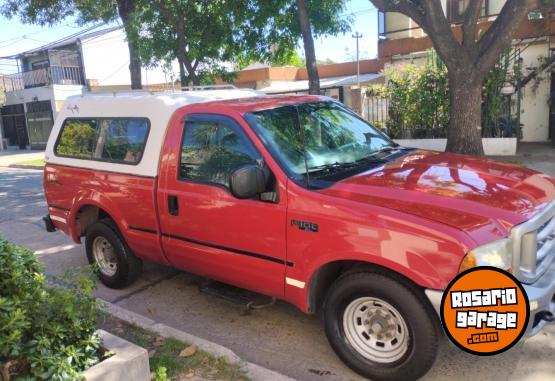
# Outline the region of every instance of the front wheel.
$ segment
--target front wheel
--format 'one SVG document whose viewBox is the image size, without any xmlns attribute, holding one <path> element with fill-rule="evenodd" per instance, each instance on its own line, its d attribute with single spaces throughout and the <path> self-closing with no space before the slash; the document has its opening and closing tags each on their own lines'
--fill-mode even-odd
<svg viewBox="0 0 555 381">
<path fill-rule="evenodd" d="M 415 291 L 390 277 L 378 273 L 362 272 L 342 276 L 333 284 L 327 296 L 324 308 L 325 329 L 330 344 L 340 358 L 352 369 L 363 376 L 376 380 L 411 380 L 420 378 L 432 367 L 437 354 L 439 330 L 437 320 L 433 316 L 433 311 Z"/>
</svg>

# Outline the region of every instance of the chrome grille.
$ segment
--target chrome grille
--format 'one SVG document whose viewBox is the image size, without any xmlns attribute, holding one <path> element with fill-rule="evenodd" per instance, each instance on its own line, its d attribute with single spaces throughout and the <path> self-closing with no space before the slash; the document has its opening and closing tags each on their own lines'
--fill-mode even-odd
<svg viewBox="0 0 555 381">
<path fill-rule="evenodd" d="M 514 228 L 511 234 L 514 244 L 513 268 L 516 276 L 524 283 L 531 283 L 538 279 L 548 267 L 555 257 L 555 201 L 553 201 L 543 210 L 537 215 L 530 220 Z"/>
<path fill-rule="evenodd" d="M 553 255 L 555 252 L 555 217 L 554 217 L 538 229 L 537 238 L 537 266 L 550 255 Z"/>
</svg>

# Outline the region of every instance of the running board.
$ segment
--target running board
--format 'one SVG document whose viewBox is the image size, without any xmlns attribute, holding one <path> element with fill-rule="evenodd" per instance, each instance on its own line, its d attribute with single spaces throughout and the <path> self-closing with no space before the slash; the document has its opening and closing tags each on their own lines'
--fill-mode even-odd
<svg viewBox="0 0 555 381">
<path fill-rule="evenodd" d="M 215 281 L 209 281 L 199 286 L 199 290 L 203 293 L 214 296 L 241 307 L 241 315 L 247 315 L 251 313 L 251 311 L 269 307 L 275 304 L 276 298 L 272 297 L 268 297 L 243 289 Z"/>
</svg>

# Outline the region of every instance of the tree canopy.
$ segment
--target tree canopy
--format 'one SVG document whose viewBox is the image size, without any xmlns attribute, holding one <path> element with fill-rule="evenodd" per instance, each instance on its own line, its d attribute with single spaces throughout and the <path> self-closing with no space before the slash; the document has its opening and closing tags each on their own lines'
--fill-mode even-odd
<svg viewBox="0 0 555 381">
<path fill-rule="evenodd" d="M 39 1 L 27 0 L 5 0 L 0 8 L 0 12 L 7 17 L 19 17 L 23 23 L 42 25 L 54 25 L 71 16 L 76 17 L 78 23 L 83 24 L 94 21 L 103 21 L 108 22 L 118 18 L 117 6 L 115 2 L 110 0 L 43 0 Z"/>
<path fill-rule="evenodd" d="M 139 27 L 138 44 L 142 60 L 148 65 L 156 65 L 176 59 L 180 62 L 182 83 L 198 84 L 211 81 L 216 77 L 226 77 L 231 62 L 244 66 L 256 61 L 264 61 L 279 64 L 289 63 L 298 64 L 296 51 L 301 37 L 301 33 L 295 0 L 237 0 L 232 2 L 221 0 L 156 0 L 142 4 L 137 14 L 137 23 Z M 344 4 L 344 0 L 313 1 L 310 14 L 315 36 L 334 34 L 348 30 L 349 20 L 341 15 Z"/>
<path fill-rule="evenodd" d="M 248 54 L 253 51 L 253 46 L 247 46 L 250 39 L 245 41 L 244 34 L 251 33 L 246 27 L 247 14 L 244 10 L 249 4 L 249 0 L 237 0 L 233 2 L 222 0 L 204 0 L 190 1 L 168 0 L 156 0 L 143 3 L 137 13 L 138 37 L 137 43 L 141 57 L 146 65 L 157 65 L 167 63 L 177 59 L 180 66 L 182 84 L 191 82 L 196 85 L 213 79 L 226 73 L 225 63 L 234 61 Z"/>
<path fill-rule="evenodd" d="M 242 39 L 244 49 L 252 49 L 256 53 L 249 58 L 260 59 L 278 64 L 291 62 L 295 63 L 296 49 L 300 46 L 302 35 L 301 26 L 299 22 L 297 0 L 248 0 L 247 14 L 244 27 L 252 33 L 242 33 L 240 37 Z M 308 8 L 308 14 L 312 29 L 313 36 L 317 38 L 327 35 L 336 35 L 340 33 L 349 31 L 352 18 L 344 13 L 345 7 L 345 0 L 307 0 Z"/>
</svg>

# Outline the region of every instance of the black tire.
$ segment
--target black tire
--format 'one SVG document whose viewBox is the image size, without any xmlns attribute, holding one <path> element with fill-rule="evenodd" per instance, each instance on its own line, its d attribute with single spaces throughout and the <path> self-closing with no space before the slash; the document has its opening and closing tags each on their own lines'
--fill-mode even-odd
<svg viewBox="0 0 555 381">
<path fill-rule="evenodd" d="M 410 285 L 380 273 L 364 272 L 345 274 L 335 281 L 328 293 L 324 306 L 324 317 L 326 334 L 331 345 L 338 356 L 354 371 L 373 380 L 415 380 L 426 374 L 435 362 L 437 354 L 440 331 L 438 320 L 433 309 L 425 299 L 424 295 L 418 290 L 411 289 Z M 408 333 L 407 344 L 401 347 L 407 350 L 398 354 L 401 358 L 391 362 L 373 361 L 356 350 L 347 337 L 345 333 L 343 318 L 348 306 L 353 302 L 353 307 L 362 298 L 377 298 L 391 305 L 405 321 Z M 354 326 L 360 326 L 360 320 L 355 320 Z M 359 309 L 349 309 L 358 313 Z M 361 307 L 360 311 L 365 311 L 365 307 Z M 396 325 L 391 324 L 388 329 Z M 380 331 L 382 326 L 378 325 Z"/>
<path fill-rule="evenodd" d="M 142 261 L 133 254 L 129 248 L 114 222 L 109 219 L 103 219 L 94 223 L 87 229 L 85 242 L 87 258 L 91 265 L 95 265 L 97 274 L 101 282 L 109 288 L 118 289 L 125 288 L 136 280 L 141 273 L 142 269 Z M 108 275 L 100 270 L 97 265 L 93 251 L 93 243 L 98 237 L 102 237 L 112 245 L 117 264 L 114 275 Z"/>
</svg>

